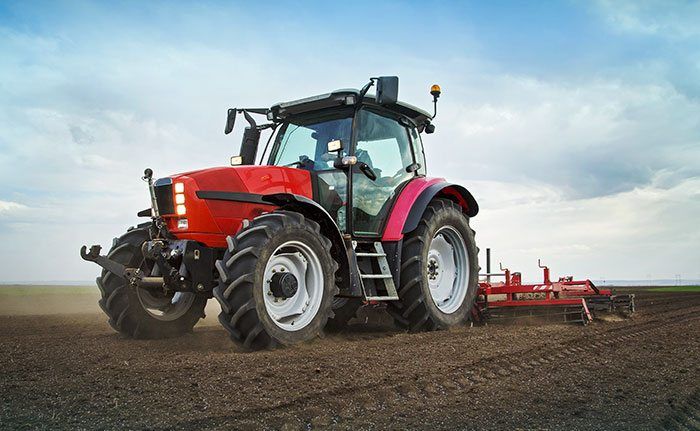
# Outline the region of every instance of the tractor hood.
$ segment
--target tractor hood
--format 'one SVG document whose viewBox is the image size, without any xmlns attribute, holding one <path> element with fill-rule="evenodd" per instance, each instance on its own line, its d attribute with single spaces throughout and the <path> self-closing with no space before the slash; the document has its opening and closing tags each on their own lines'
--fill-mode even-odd
<svg viewBox="0 0 700 431">
<path fill-rule="evenodd" d="M 284 193 L 291 193 L 311 198 L 312 194 L 310 176 L 308 171 L 294 168 L 262 165 L 264 166 L 248 166 L 220 167 L 197 170 L 171 176 L 173 183 L 182 182 L 198 191 L 209 191 L 247 193 L 261 195 Z"/>
<path fill-rule="evenodd" d="M 211 247 L 226 247 L 226 236 L 234 234 L 240 229 L 241 223 L 265 212 L 274 210 L 276 206 L 263 199 L 265 195 L 282 194 L 292 194 L 308 198 L 312 198 L 312 189 L 309 171 L 300 169 L 275 166 L 238 166 L 210 168 L 182 173 L 159 179 L 154 184 L 156 199 L 160 213 L 171 233 L 179 239 L 195 239 Z"/>
</svg>

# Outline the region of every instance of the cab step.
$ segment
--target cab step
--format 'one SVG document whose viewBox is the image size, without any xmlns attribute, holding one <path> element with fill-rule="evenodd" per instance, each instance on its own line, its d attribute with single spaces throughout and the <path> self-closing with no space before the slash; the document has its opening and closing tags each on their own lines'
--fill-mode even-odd
<svg viewBox="0 0 700 431">
<path fill-rule="evenodd" d="M 374 251 L 365 251 L 356 253 L 357 258 L 363 258 L 376 259 L 377 266 L 380 268 L 380 273 L 364 273 L 360 272 L 360 278 L 361 282 L 366 279 L 381 280 L 384 284 L 386 295 L 372 295 L 362 282 L 362 288 L 366 301 L 395 301 L 399 299 L 387 259 L 383 248 L 381 242 L 377 241 L 372 244 Z"/>
</svg>

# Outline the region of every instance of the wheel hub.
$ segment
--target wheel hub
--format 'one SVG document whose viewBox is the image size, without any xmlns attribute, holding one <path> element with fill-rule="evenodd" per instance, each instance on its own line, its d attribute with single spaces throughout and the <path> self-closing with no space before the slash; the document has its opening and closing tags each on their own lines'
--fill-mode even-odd
<svg viewBox="0 0 700 431">
<path fill-rule="evenodd" d="M 273 274 L 270 284 L 270 290 L 275 298 L 287 299 L 293 297 L 296 293 L 298 289 L 298 282 L 296 278 L 292 273 L 286 272 L 280 272 Z"/>
<path fill-rule="evenodd" d="M 428 263 L 428 276 L 430 280 L 435 280 L 437 279 L 439 275 L 439 271 L 438 271 L 440 266 L 436 259 L 432 258 L 431 258 Z"/>
<path fill-rule="evenodd" d="M 310 323 L 319 310 L 323 297 L 323 269 L 319 258 L 311 247 L 299 241 L 292 240 L 280 245 L 273 253 L 266 265 L 264 273 L 265 284 L 263 294 L 266 311 L 276 325 L 287 331 L 295 331 L 301 329 Z"/>
</svg>

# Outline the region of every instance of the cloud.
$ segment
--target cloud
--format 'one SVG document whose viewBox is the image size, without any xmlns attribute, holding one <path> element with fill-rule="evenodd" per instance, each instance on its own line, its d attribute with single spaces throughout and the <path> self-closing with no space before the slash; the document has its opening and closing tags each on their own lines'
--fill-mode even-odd
<svg viewBox="0 0 700 431">
<path fill-rule="evenodd" d="M 329 26 L 323 14 L 269 16 L 260 11 L 208 5 L 160 8 L 154 3 L 145 6 L 156 21 L 140 19 L 142 5 L 115 10 L 100 4 L 79 8 L 60 5 L 25 11 L 19 24 L 0 20 L 0 185 L 0 242 L 15 244 L 0 251 L 4 279 L 93 279 L 96 268 L 79 260 L 77 250 L 84 243 L 108 244 L 137 220 L 134 214 L 148 205 L 148 192 L 140 178 L 145 167 L 153 167 L 157 176 L 223 164 L 237 151 L 240 138 L 222 135 L 225 110 L 233 106 L 264 106 L 342 87 L 362 85 L 367 77 L 386 72 L 401 76 L 401 99 L 429 108 L 427 86 L 435 80 L 443 86 L 435 135 L 424 136 L 430 175 L 446 177 L 470 187 L 483 210 L 473 221 L 482 249 L 489 245 L 509 266 L 526 271 L 542 256 L 558 270 L 594 277 L 643 277 L 648 270 L 660 275 L 691 272 L 700 258 L 689 239 L 697 240 L 698 180 L 700 173 L 700 100 L 681 83 L 695 81 L 697 64 L 681 63 L 665 49 L 645 44 L 653 56 L 618 67 L 619 59 L 593 56 L 578 74 L 561 72 L 559 66 L 570 61 L 569 52 L 552 52 L 549 63 L 521 65 L 517 72 L 494 59 L 509 57 L 510 51 L 488 53 L 467 17 L 441 6 L 441 29 L 432 29 L 421 8 L 402 7 L 390 29 L 362 20 L 354 38 Z M 692 21 L 651 15 L 645 7 L 600 3 L 607 22 L 621 33 L 695 38 Z M 504 27 L 497 32 L 504 41 L 521 37 Z M 360 5 L 337 16 L 366 12 Z M 38 258 L 46 263 L 38 269 L 31 263 Z M 682 7 L 671 12 L 692 15 Z"/>
<path fill-rule="evenodd" d="M 8 215 L 27 208 L 25 205 L 19 203 L 7 201 L 0 200 L 0 216 Z"/>
<path fill-rule="evenodd" d="M 630 84 L 615 80 L 596 79 L 588 82 L 570 84 L 506 75 L 496 75 L 489 78 L 488 93 L 453 98 L 466 101 L 444 101 L 438 121 L 439 134 L 436 152 L 430 149 L 429 167 L 431 162 L 455 172 L 466 164 L 473 178 L 517 182 L 547 184 L 562 191 L 565 197 L 574 199 L 610 195 L 650 184 L 659 171 L 666 171 L 665 184 L 670 187 L 687 178 L 700 175 L 700 103 L 678 92 L 669 84 L 659 83 L 646 85 Z M 453 157 L 454 152 L 442 150 L 457 147 L 459 142 L 464 148 L 463 157 Z M 476 86 L 467 84 L 468 89 Z"/>
<path fill-rule="evenodd" d="M 538 194 L 547 198 L 502 205 L 497 202 L 487 202 L 472 222 L 481 248 L 491 247 L 495 265 L 500 261 L 514 270 L 521 270 L 527 279 L 535 280 L 540 276 L 536 264 L 538 257 L 553 268 L 554 274 L 601 279 L 629 278 L 632 272 L 639 278 L 668 277 L 672 274 L 683 273 L 696 275 L 696 262 L 700 260 L 700 231 L 697 227 L 697 216 L 700 212 L 700 177 L 685 180 L 668 189 L 650 185 L 611 195 L 586 199 L 568 200 L 548 190 Z M 512 187 L 518 190 L 518 184 L 497 183 L 479 184 L 479 189 L 493 194 L 508 193 Z"/>
<path fill-rule="evenodd" d="M 700 3 L 693 1 L 670 1 L 666 0 L 646 1 L 620 0 L 602 0 L 597 2 L 610 23 L 615 28 L 624 32 L 652 35 L 658 35 L 669 38 L 682 39 L 700 36 Z"/>
</svg>

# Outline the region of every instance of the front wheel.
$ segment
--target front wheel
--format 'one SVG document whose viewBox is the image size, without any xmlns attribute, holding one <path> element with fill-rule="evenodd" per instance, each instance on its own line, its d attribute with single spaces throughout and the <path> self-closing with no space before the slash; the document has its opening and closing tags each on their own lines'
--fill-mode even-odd
<svg viewBox="0 0 700 431">
<path fill-rule="evenodd" d="M 337 291 L 334 281 L 338 265 L 330 255 L 331 243 L 321 232 L 318 224 L 298 213 L 287 211 L 276 211 L 259 216 L 234 236 L 228 238 L 228 247 L 222 260 L 216 262 L 220 275 L 220 280 L 214 291 L 214 295 L 221 305 L 220 322 L 229 333 L 232 340 L 252 350 L 256 350 L 294 344 L 309 340 L 320 335 L 331 314 L 332 300 Z"/>
<path fill-rule="evenodd" d="M 96 281 L 102 295 L 99 305 L 108 316 L 110 325 L 117 331 L 128 337 L 149 339 L 174 337 L 190 332 L 199 319 L 204 317 L 204 310 L 207 300 L 204 296 L 186 292 L 178 292 L 164 293 L 131 286 L 123 279 L 104 269 Z M 150 274 L 153 269 L 149 267 L 142 253 L 142 244 L 150 239 L 149 232 L 150 225 L 132 229 L 116 240 L 108 254 L 109 258 L 128 267 L 141 269 Z"/>
<path fill-rule="evenodd" d="M 450 327 L 466 321 L 473 306 L 478 288 L 478 251 L 474 238 L 474 233 L 460 207 L 450 200 L 437 198 L 433 200 L 427 207 L 417 228 L 405 237 L 402 250 L 402 263 L 398 293 L 400 300 L 389 304 L 389 311 L 399 326 L 414 331 L 434 330 Z"/>
</svg>

